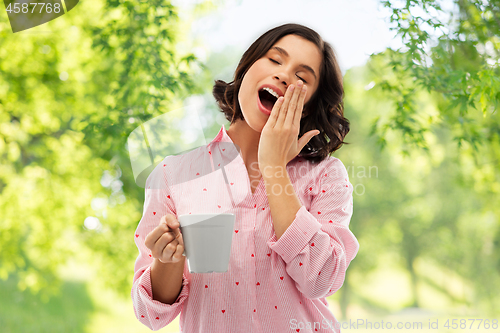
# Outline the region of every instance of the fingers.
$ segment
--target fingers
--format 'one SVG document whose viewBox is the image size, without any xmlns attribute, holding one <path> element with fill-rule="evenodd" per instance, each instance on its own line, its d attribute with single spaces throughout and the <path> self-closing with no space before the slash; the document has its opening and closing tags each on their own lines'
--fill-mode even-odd
<svg viewBox="0 0 500 333">
<path fill-rule="evenodd" d="M 165 224 L 161 224 L 150 232 L 146 237 L 145 240 L 145 245 L 148 249 L 152 250 L 154 246 L 154 245 L 158 240 L 164 233 L 169 231 L 167 226 Z"/>
<path fill-rule="evenodd" d="M 171 262 L 178 262 L 183 257 L 182 254 L 184 251 L 184 244 L 182 234 L 180 231 L 180 225 L 175 216 L 171 214 L 168 214 L 162 217 L 158 226 L 146 236 L 145 243 L 146 247 L 150 249 L 152 257 L 159 260 L 164 263 Z"/>
<path fill-rule="evenodd" d="M 302 81 L 299 80 L 296 84 L 293 94 L 291 97 L 290 102 L 288 109 L 292 112 L 292 114 L 294 113 L 297 105 L 297 101 L 299 96 L 301 92 L 302 85 Z"/>
<path fill-rule="evenodd" d="M 163 259 L 169 258 L 165 256 L 166 250 L 170 250 L 170 255 L 175 252 L 175 248 L 176 248 L 178 243 L 179 243 L 172 232 L 166 232 L 158 239 L 151 250 L 151 254 L 153 258 L 160 259 L 163 263 Z"/>
<path fill-rule="evenodd" d="M 163 249 L 162 254 L 158 259 L 163 262 L 165 263 L 170 262 L 177 262 L 181 260 L 183 256 L 182 254 L 184 251 L 184 246 L 182 238 L 182 234 L 179 238 L 173 240 L 166 245 Z M 161 248 L 161 245 L 158 246 Z"/>
<path fill-rule="evenodd" d="M 179 244 L 179 242 L 175 239 L 173 239 L 173 240 L 165 244 L 163 240 L 158 242 L 156 248 L 154 249 L 158 250 L 162 252 L 156 257 L 163 263 L 172 262 L 172 256 L 176 251 Z"/>
<path fill-rule="evenodd" d="M 301 80 L 298 80 L 296 85 L 291 84 L 288 88 L 285 95 L 285 100 L 281 109 L 280 116 L 283 116 L 278 119 L 282 119 L 282 124 L 289 124 L 296 123 L 297 113 L 301 115 L 303 108 L 303 103 L 305 99 L 306 94 L 306 90 L 305 86 Z"/>
<path fill-rule="evenodd" d="M 295 85 L 291 84 L 285 93 L 284 99 L 283 106 L 280 111 L 280 116 L 285 116 L 287 111 L 289 107 L 290 101 L 294 94 L 295 90 Z"/>
<path fill-rule="evenodd" d="M 169 215 L 169 217 L 167 221 L 167 224 L 172 232 L 176 240 L 183 246 L 184 246 L 183 239 L 180 229 L 180 224 L 174 215 Z"/>
<path fill-rule="evenodd" d="M 160 221 L 159 225 L 148 234 L 145 239 L 145 246 L 151 250 L 153 249 L 154 245 L 162 235 L 166 232 L 173 231 L 169 227 L 167 223 L 167 217 L 169 220 L 172 216 L 175 220 L 175 216 L 174 216 L 170 214 L 163 216 Z"/>
<path fill-rule="evenodd" d="M 172 256 L 172 262 L 177 262 L 181 260 L 183 258 L 184 246 L 180 244 L 178 244 L 175 252 Z"/>
<path fill-rule="evenodd" d="M 299 128 L 300 126 L 300 120 L 302 116 L 304 106 L 305 98 L 307 94 L 307 87 L 308 86 L 304 85 L 302 87 L 300 96 L 298 98 L 298 102 L 296 110 L 293 119 L 293 124 L 298 126 Z"/>
<path fill-rule="evenodd" d="M 152 257 L 159 259 L 162 263 L 174 262 L 178 262 L 183 257 L 182 254 L 184 251 L 184 245 L 181 233 L 177 239 L 170 233 L 166 233 L 161 237 L 155 245 L 152 251 Z"/>
<path fill-rule="evenodd" d="M 178 228 L 180 225 L 175 216 L 171 214 L 168 214 L 162 217 L 162 221 L 168 225 L 171 229 Z"/>
<path fill-rule="evenodd" d="M 284 101 L 284 97 L 279 97 L 277 101 L 275 103 L 272 110 L 267 123 L 269 123 L 269 126 L 274 126 L 278 118 L 279 112 L 280 114 L 280 109 L 282 106 Z"/>
</svg>

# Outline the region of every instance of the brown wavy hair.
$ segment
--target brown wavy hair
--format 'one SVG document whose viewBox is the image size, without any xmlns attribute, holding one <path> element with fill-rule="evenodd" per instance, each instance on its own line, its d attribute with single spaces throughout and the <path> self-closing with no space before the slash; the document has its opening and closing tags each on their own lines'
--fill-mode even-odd
<svg viewBox="0 0 500 333">
<path fill-rule="evenodd" d="M 312 138 L 298 155 L 314 162 L 319 162 L 325 159 L 344 144 L 350 143 L 342 141 L 350 130 L 348 121 L 343 114 L 343 98 L 344 92 L 342 75 L 332 46 L 323 40 L 317 32 L 303 25 L 290 23 L 276 27 L 266 32 L 255 41 L 244 53 L 235 71 L 233 81 L 227 83 L 221 80 L 216 80 L 212 92 L 220 109 L 224 113 L 226 118 L 232 124 L 239 119 L 244 120 L 238 99 L 239 90 L 244 76 L 253 63 L 264 56 L 273 45 L 284 36 L 292 34 L 303 38 L 315 44 L 322 55 L 319 84 L 317 90 L 305 105 L 303 111 L 305 116 L 301 119 L 299 137 L 311 130 L 320 130 L 320 134 Z"/>
</svg>

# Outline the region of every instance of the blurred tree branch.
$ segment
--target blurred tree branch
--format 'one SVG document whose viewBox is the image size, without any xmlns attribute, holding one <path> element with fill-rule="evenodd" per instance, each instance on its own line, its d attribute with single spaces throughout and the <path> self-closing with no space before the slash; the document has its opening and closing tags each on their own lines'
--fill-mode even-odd
<svg viewBox="0 0 500 333">
<path fill-rule="evenodd" d="M 389 95 L 394 101 L 395 113 L 385 121 L 373 120 L 372 132 L 382 144 L 389 128 L 401 133 L 405 143 L 411 146 L 429 149 L 424 134 L 435 125 L 455 127 L 455 139 L 459 147 L 466 142 L 477 152 L 479 146 L 498 139 L 497 123 L 499 119 L 497 110 L 500 104 L 500 27 L 497 23 L 500 17 L 499 0 L 458 0 L 454 2 L 458 14 L 444 11 L 437 0 L 409 0 L 405 1 L 385 0 L 380 3 L 391 12 L 389 22 L 404 46 L 396 50 L 388 49 L 381 53 L 372 55 L 373 59 L 384 62 L 384 66 L 376 72 L 376 87 Z M 414 92 L 418 87 L 436 96 L 439 103 L 440 116 L 416 121 L 415 117 L 421 113 L 417 105 Z M 482 112 L 482 117 L 478 117 L 474 111 Z M 449 16 L 449 21 L 445 22 L 443 17 Z M 408 153 L 405 147 L 402 152 Z"/>
</svg>

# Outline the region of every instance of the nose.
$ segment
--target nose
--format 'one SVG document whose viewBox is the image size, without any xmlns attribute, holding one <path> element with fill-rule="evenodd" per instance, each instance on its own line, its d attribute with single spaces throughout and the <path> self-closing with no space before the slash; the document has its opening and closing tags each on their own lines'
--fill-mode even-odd
<svg viewBox="0 0 500 333">
<path fill-rule="evenodd" d="M 282 79 L 286 76 L 284 75 L 276 75 L 273 77 L 279 81 L 284 84 L 285 90 L 287 89 L 288 85 L 285 79 Z"/>
</svg>

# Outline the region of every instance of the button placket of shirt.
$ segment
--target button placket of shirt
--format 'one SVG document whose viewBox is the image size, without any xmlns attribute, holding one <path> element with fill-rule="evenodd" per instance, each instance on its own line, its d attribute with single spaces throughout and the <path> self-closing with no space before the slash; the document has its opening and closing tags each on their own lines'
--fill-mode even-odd
<svg viewBox="0 0 500 333">
<path fill-rule="evenodd" d="M 244 254 L 252 261 L 250 266 L 253 271 L 250 275 L 249 281 L 251 284 L 251 288 L 252 306 L 249 310 L 252 316 L 252 323 L 256 323 L 259 328 L 257 331 L 261 331 L 261 326 L 256 312 L 260 309 L 257 304 L 257 297 L 256 292 L 258 287 L 256 277 L 256 259 L 255 236 L 256 222 L 261 204 L 262 196 L 260 192 L 259 193 L 261 187 L 259 183 L 254 194 L 252 196 L 250 179 L 243 159 L 239 153 L 237 158 L 238 160 L 236 166 L 239 166 L 238 173 L 241 172 L 243 176 L 239 179 L 246 179 L 248 184 L 250 185 L 250 190 L 245 203 L 253 222 L 252 242 L 250 242 L 250 246 L 252 246 L 249 253 Z M 252 332 L 254 332 L 253 327 L 252 328 Z M 263 179 L 261 179 L 262 183 Z"/>
<path fill-rule="evenodd" d="M 253 311 L 251 308 L 252 314 L 252 323 L 255 323 L 256 328 L 254 331 L 254 326 L 252 326 L 252 332 L 261 332 L 261 326 L 259 321 L 259 317 L 256 311 L 262 311 L 262 307 L 258 307 L 257 302 L 257 294 L 259 286 L 257 286 L 257 253 L 255 245 L 256 231 L 255 226 L 259 213 L 258 208 L 258 204 L 256 208 L 251 208 L 254 224 L 254 228 L 252 233 L 253 237 L 253 241 L 252 243 L 253 247 L 252 252 L 254 256 L 250 258 L 253 260 L 253 279 L 252 283 L 253 299 L 252 297 L 253 305 Z M 255 203 L 257 201 L 253 200 L 251 201 Z"/>
<path fill-rule="evenodd" d="M 248 171 L 246 167 L 243 159 L 240 154 L 238 154 L 236 166 L 238 167 L 238 173 L 242 173 L 241 179 L 246 179 L 246 184 L 244 184 L 248 186 L 248 193 L 246 198 L 244 201 L 245 206 L 250 207 L 254 207 L 255 204 L 259 205 L 260 201 L 259 199 L 261 196 L 260 191 L 261 187 L 261 183 L 263 183 L 263 179 L 260 180 L 258 185 L 256 188 L 254 193 L 252 195 L 251 188 L 251 179 L 249 178 Z M 244 186 L 243 184 L 240 185 Z"/>
<path fill-rule="evenodd" d="M 223 183 L 220 184 L 226 187 L 228 191 L 227 195 L 228 195 L 231 200 L 228 207 L 223 207 L 226 209 L 233 209 L 241 203 L 235 199 L 238 197 L 236 196 L 237 192 L 234 186 L 240 185 L 234 182 L 237 181 L 237 177 L 234 177 L 234 161 L 230 160 L 228 163 L 228 154 L 226 150 L 227 148 L 222 148 L 217 144 L 211 145 L 208 150 L 209 152 L 212 166 L 212 170 L 216 171 L 222 174 Z M 214 162 L 214 156 L 216 157 Z"/>
<path fill-rule="evenodd" d="M 252 261 L 253 275 L 251 283 L 253 294 L 252 292 L 253 309 L 257 309 L 257 292 L 256 285 L 257 281 L 256 270 L 257 270 L 256 263 L 256 254 L 255 239 L 255 225 L 257 218 L 257 209 L 251 207 L 250 212 L 250 216 L 252 216 L 252 220 L 254 225 L 252 235 L 251 249 L 251 253 L 250 257 Z M 252 312 L 252 316 L 253 320 L 258 320 L 256 312 Z M 250 197 L 251 203 L 255 202 L 254 197 Z M 256 191 L 255 193 L 257 193 L 257 189 Z"/>
</svg>

